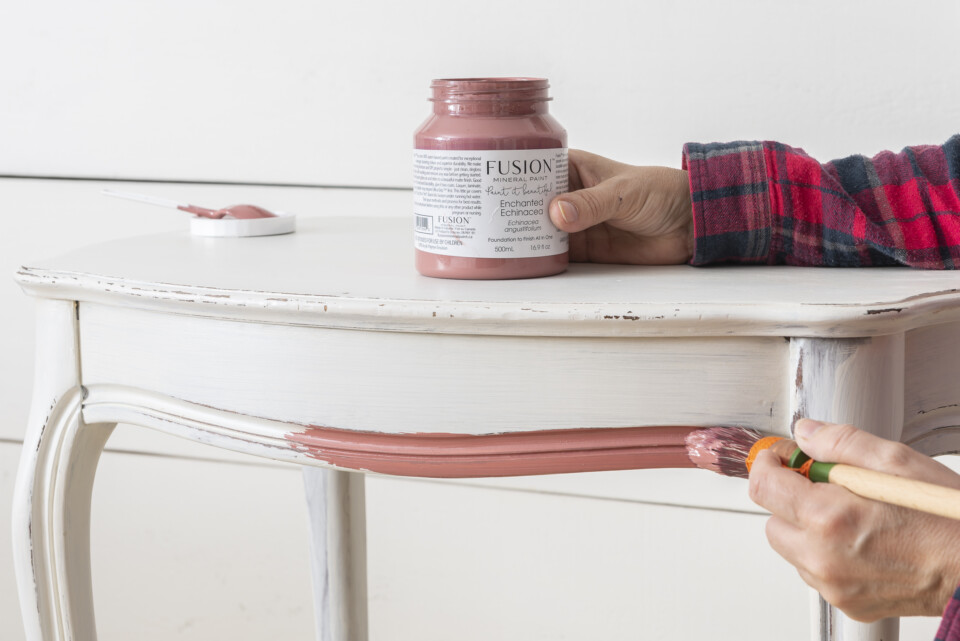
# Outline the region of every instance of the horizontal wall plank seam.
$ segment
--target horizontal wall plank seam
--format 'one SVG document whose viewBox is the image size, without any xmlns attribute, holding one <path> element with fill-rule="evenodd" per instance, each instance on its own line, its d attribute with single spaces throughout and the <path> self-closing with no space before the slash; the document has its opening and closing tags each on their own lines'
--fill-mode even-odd
<svg viewBox="0 0 960 641">
<path fill-rule="evenodd" d="M 455 486 L 474 489 L 504 492 L 525 493 L 558 497 L 655 506 L 749 515 L 754 516 L 768 516 L 768 513 L 759 509 L 755 511 L 697 505 L 690 505 L 673 502 L 662 502 L 570 492 L 488 485 L 480 483 L 458 482 L 436 479 L 420 479 L 409 477 L 395 477 L 379 475 L 371 475 L 375 478 L 414 483 Z M 184 456 L 119 449 L 105 448 L 105 454 L 145 456 L 159 459 L 163 458 L 181 461 L 192 461 L 296 471 L 295 466 L 288 464 L 275 464 L 255 462 L 245 462 L 193 456 Z M 10 445 L 18 448 L 22 447 L 22 442 L 10 439 L 0 438 L 0 445 Z"/>
<path fill-rule="evenodd" d="M 170 454 L 165 452 L 151 452 L 121 448 L 114 448 L 106 447 L 103 452 L 108 453 L 171 459 L 182 461 L 192 461 L 257 467 L 262 468 L 291 470 L 295 472 L 299 472 L 298 466 L 292 464 L 251 459 L 250 461 L 243 461 L 191 455 Z M 20 440 L 5 438 L 0 438 L 0 446 L 7 445 L 21 448 L 23 444 Z"/>
<path fill-rule="evenodd" d="M 449 485 L 484 490 L 491 490 L 507 492 L 517 492 L 564 498 L 569 498 L 619 503 L 635 504 L 693 510 L 698 510 L 767 517 L 770 513 L 759 508 L 752 510 L 688 504 L 664 501 L 655 501 L 570 492 L 566 492 L 492 485 L 459 481 L 410 477 L 387 477 L 394 481 L 413 483 L 424 483 L 436 485 Z"/>
<path fill-rule="evenodd" d="M 38 175 L 0 174 L 0 179 L 84 182 L 105 182 L 200 185 L 223 186 L 267 187 L 296 188 L 358 190 L 407 191 L 412 191 L 412 187 L 400 186 L 358 185 L 336 185 L 305 183 L 289 183 L 246 181 L 234 181 L 191 179 L 166 179 L 127 177 Z"/>
</svg>

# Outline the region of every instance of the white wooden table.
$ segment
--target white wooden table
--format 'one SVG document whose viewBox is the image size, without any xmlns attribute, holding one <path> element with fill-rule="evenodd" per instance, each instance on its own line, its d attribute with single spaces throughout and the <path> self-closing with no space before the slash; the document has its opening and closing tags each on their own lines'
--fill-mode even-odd
<svg viewBox="0 0 960 641">
<path fill-rule="evenodd" d="M 319 639 L 360 641 L 366 638 L 363 475 L 344 468 L 421 476 L 520 474 L 622 467 L 628 442 L 615 427 L 738 424 L 785 435 L 797 416 L 852 423 L 886 437 L 900 439 L 929 454 L 954 452 L 960 444 L 960 378 L 952 374 L 960 353 L 960 275 L 895 269 L 710 268 L 573 265 L 564 276 L 524 281 L 478 282 L 433 280 L 414 273 L 408 222 L 397 219 L 304 219 L 296 235 L 216 240 L 169 233 L 107 243 L 24 268 L 16 275 L 24 290 L 38 298 L 37 373 L 33 406 L 17 482 L 13 519 L 17 575 L 28 639 L 95 639 L 89 557 L 89 507 L 98 458 L 116 422 L 148 427 L 224 448 L 304 465 L 311 516 Z M 868 625 L 853 622 L 819 602 L 814 626 L 814 639 L 896 640 L 897 620 Z M 590 428 L 569 440 L 543 431 Z"/>
</svg>

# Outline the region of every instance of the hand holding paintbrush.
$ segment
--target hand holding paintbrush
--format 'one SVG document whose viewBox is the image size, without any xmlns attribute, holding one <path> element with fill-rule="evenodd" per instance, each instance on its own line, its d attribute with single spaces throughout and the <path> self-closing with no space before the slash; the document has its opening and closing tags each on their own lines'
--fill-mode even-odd
<svg viewBox="0 0 960 641">
<path fill-rule="evenodd" d="M 862 497 L 949 518 L 960 520 L 960 490 L 880 471 L 839 463 L 816 461 L 806 454 L 794 440 L 771 436 L 764 437 L 756 431 L 737 427 L 720 427 L 701 430 L 691 433 L 687 440 L 689 452 L 699 466 L 728 476 L 747 477 L 754 461 L 761 451 L 768 450 L 777 456 L 782 465 L 801 474 L 812 481 L 836 484 Z M 704 456 L 709 451 L 710 457 Z"/>
<path fill-rule="evenodd" d="M 832 483 L 812 483 L 799 474 L 783 466 L 780 456 L 767 449 L 756 455 L 750 475 L 750 498 L 773 514 L 766 524 L 766 535 L 773 549 L 796 567 L 801 577 L 828 600 L 856 620 L 871 621 L 888 616 L 939 615 L 960 581 L 960 522 L 859 497 Z M 947 467 L 905 446 L 847 426 L 800 420 L 794 428 L 801 449 L 816 459 L 849 465 L 952 489 L 960 489 L 960 477 Z"/>
</svg>

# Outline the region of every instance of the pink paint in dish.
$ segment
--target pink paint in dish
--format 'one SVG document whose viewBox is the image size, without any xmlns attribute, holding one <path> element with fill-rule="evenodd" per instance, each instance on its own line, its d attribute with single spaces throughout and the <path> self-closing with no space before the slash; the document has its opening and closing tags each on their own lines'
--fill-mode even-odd
<svg viewBox="0 0 960 641">
<path fill-rule="evenodd" d="M 508 279 L 546 276 L 563 272 L 568 265 L 567 235 L 553 226 L 546 211 L 553 196 L 567 191 L 567 133 L 548 112 L 548 81 L 541 78 L 472 78 L 434 80 L 432 86 L 433 113 L 416 131 L 414 141 L 414 196 L 416 268 L 421 274 L 434 277 L 462 279 Z"/>
<path fill-rule="evenodd" d="M 191 205 L 178 205 L 177 209 L 194 214 L 201 217 L 216 219 L 220 219 L 226 217 L 231 217 L 235 219 L 254 219 L 275 217 L 275 214 L 258 206 L 245 204 L 233 205 L 217 210 Z"/>
<path fill-rule="evenodd" d="M 104 189 L 101 193 L 109 196 L 180 210 L 202 218 L 217 219 L 228 217 L 241 220 L 277 217 L 275 214 L 259 206 L 245 204 L 233 205 L 217 210 L 148 195 Z"/>
</svg>

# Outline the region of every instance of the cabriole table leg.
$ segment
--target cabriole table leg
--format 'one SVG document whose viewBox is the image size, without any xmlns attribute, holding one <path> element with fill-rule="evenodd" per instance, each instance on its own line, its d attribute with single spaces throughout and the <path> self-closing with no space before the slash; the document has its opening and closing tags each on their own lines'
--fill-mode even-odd
<svg viewBox="0 0 960 641">
<path fill-rule="evenodd" d="M 13 528 L 14 563 L 27 641 L 94 641 L 96 637 L 90 570 L 89 530 L 91 494 L 98 460 L 114 424 L 85 424 L 80 415 L 85 390 L 79 386 L 79 363 L 77 354 L 75 305 L 71 302 L 43 300 L 38 302 L 37 365 L 33 403 L 14 491 Z"/>
<path fill-rule="evenodd" d="M 794 419 L 805 417 L 837 423 L 849 423 L 885 438 L 899 441 L 902 433 L 904 410 L 904 334 L 867 338 L 847 339 L 791 338 L 792 415 Z M 815 641 L 899 641 L 899 619 L 893 618 L 866 624 L 851 619 L 814 593 L 811 638 Z"/>
</svg>

